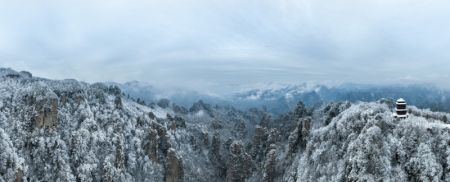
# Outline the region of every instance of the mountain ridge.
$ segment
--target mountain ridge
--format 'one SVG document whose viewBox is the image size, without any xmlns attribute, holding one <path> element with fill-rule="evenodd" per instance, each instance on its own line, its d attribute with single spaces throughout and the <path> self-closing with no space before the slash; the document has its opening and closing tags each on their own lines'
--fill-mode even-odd
<svg viewBox="0 0 450 182">
<path fill-rule="evenodd" d="M 383 85 L 351 84 L 350 83 L 339 85 L 329 86 L 311 83 L 297 84 L 289 84 L 264 87 L 257 88 L 224 95 L 211 95 L 193 91 L 189 92 L 173 92 L 169 94 L 164 94 L 165 91 L 152 87 L 148 89 L 149 84 L 138 82 L 133 82 L 133 86 L 129 84 L 115 84 L 122 89 L 133 98 L 139 98 L 149 103 L 155 103 L 162 99 L 168 99 L 175 103 L 185 107 L 189 107 L 194 103 L 201 100 L 214 105 L 231 106 L 241 110 L 245 110 L 253 108 L 264 108 L 268 111 L 274 114 L 280 114 L 285 113 L 295 108 L 297 102 L 301 101 L 311 107 L 317 107 L 331 102 L 348 101 L 355 103 L 359 101 L 370 102 L 374 102 L 383 99 L 393 102 L 397 98 L 403 97 L 411 104 L 424 109 L 428 108 L 437 111 L 450 112 L 450 91 L 433 86 L 417 84 Z"/>
<path fill-rule="evenodd" d="M 0 71 L 0 181 L 165 181 L 169 182 L 194 181 L 247 181 L 251 182 L 300 181 L 357 181 L 361 180 L 372 181 L 382 180 L 389 181 L 444 181 L 450 179 L 450 147 L 449 113 L 420 109 L 414 106 L 407 107 L 410 117 L 402 121 L 392 118 L 392 104 L 383 100 L 375 102 L 334 102 L 311 108 L 302 102 L 296 103 L 295 108 L 286 113 L 278 115 L 259 109 L 240 110 L 235 108 L 209 104 L 201 101 L 197 102 L 189 109 L 178 108 L 165 104 L 149 106 L 129 99 L 119 87 L 100 83 L 90 84 L 73 80 L 52 80 L 32 77 L 28 74 L 8 70 Z"/>
</svg>

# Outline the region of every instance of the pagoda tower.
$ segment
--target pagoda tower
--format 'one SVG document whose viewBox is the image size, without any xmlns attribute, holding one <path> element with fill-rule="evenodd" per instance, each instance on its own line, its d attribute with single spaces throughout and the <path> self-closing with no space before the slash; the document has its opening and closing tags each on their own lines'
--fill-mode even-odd
<svg viewBox="0 0 450 182">
<path fill-rule="evenodd" d="M 394 117 L 402 119 L 407 118 L 408 115 L 407 110 L 407 105 L 406 101 L 402 98 L 401 98 L 396 101 L 396 105 Z"/>
</svg>

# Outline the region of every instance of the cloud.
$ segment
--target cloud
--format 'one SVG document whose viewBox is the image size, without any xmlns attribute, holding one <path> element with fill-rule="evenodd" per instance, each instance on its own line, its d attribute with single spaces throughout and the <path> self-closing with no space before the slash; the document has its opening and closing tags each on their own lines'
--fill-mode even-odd
<svg viewBox="0 0 450 182">
<path fill-rule="evenodd" d="M 139 80 L 165 87 L 184 87 L 197 90 L 228 91 L 239 85 L 251 84 L 257 82 L 305 82 L 313 80 L 321 82 L 359 82 L 363 83 L 402 82 L 403 78 L 411 77 L 418 81 L 448 85 L 450 49 L 450 26 L 447 22 L 450 2 L 437 0 L 430 1 L 408 0 L 390 1 L 386 0 L 368 1 L 347 0 L 343 1 L 309 0 L 253 0 L 243 1 L 201 0 L 169 1 L 155 0 L 148 1 L 128 0 L 61 1 L 47 0 L 39 2 L 19 1 L 0 1 L 0 11 L 7 16 L 0 16 L 0 65 L 17 69 L 29 70 L 41 76 L 60 79 L 75 78 L 91 82 L 98 81 L 118 81 Z"/>
</svg>

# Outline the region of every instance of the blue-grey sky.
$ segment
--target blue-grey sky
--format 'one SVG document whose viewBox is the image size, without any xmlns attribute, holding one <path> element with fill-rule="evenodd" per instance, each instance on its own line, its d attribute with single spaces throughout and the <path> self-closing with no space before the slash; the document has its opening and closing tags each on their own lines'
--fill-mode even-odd
<svg viewBox="0 0 450 182">
<path fill-rule="evenodd" d="M 28 70 L 39 76 L 57 79 L 73 78 L 89 82 L 104 81 L 124 82 L 131 80 L 145 81 L 159 87 L 171 88 L 176 87 L 213 92 L 222 92 L 248 85 L 267 82 L 282 83 L 320 82 L 331 83 L 349 82 L 375 84 L 406 82 L 413 83 L 431 83 L 450 88 L 450 0 L 375 0 L 371 1 L 351 0 L 144 0 L 13 0 L 0 0 L 0 66 L 21 70 Z"/>
</svg>

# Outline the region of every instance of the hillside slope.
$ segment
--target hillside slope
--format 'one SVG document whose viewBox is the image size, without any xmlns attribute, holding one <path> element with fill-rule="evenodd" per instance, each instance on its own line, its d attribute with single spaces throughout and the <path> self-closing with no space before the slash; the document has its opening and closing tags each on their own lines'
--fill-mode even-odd
<svg viewBox="0 0 450 182">
<path fill-rule="evenodd" d="M 297 176 L 290 180 L 305 181 L 446 181 L 450 180 L 450 125 L 446 123 L 448 114 L 425 111 L 419 110 L 413 107 L 410 110 L 410 117 L 403 120 L 393 119 L 391 110 L 385 104 L 363 103 L 354 105 L 337 116 L 325 127 L 312 131 L 306 148 L 299 158 L 300 160 L 297 169 Z"/>
<path fill-rule="evenodd" d="M 162 108 L 156 105 L 151 107 L 137 103 L 126 98 L 119 88 L 99 83 L 89 84 L 72 80 L 51 80 L 33 77 L 30 73 L 16 71 L 9 69 L 0 69 L 0 181 L 171 181 L 223 181 L 227 179 L 242 180 L 251 176 L 253 172 L 259 170 L 244 147 L 253 142 L 253 133 L 263 114 L 259 111 L 243 112 L 229 108 L 218 108 L 202 102 L 197 102 L 188 110 L 180 106 L 173 105 L 167 108 Z M 264 135 L 269 132 L 265 129 L 259 132 Z"/>
<path fill-rule="evenodd" d="M 89 84 L 72 80 L 51 80 L 33 77 L 29 72 L 19 72 L 9 69 L 0 69 L 0 181 L 147 181 L 188 182 L 227 181 L 231 182 L 321 181 L 449 181 L 450 177 L 450 137 L 448 121 L 449 114 L 418 109 L 413 106 L 409 107 L 410 118 L 398 121 L 392 117 L 392 108 L 383 102 L 362 103 L 338 102 L 311 109 L 300 101 L 292 111 L 276 117 L 262 110 L 254 109 L 243 111 L 230 107 L 211 105 L 202 101 L 195 102 L 189 109 L 169 102 L 158 105 L 147 105 L 128 99 L 118 87 L 105 85 L 101 83 Z"/>
<path fill-rule="evenodd" d="M 34 181 L 98 181 L 102 179 L 106 181 L 116 180 L 139 181 L 159 181 L 171 176 L 163 173 L 165 167 L 173 158 L 177 159 L 176 153 L 170 153 L 169 137 L 162 124 L 158 123 L 148 114 L 153 111 L 159 115 L 164 116 L 164 110 L 152 110 L 134 103 L 123 100 L 119 89 L 114 87 L 107 87 L 101 83 L 92 85 L 72 80 L 55 81 L 39 78 L 35 78 L 30 75 L 19 74 L 11 70 L 1 70 L 0 87 L 1 104 L 0 111 L 0 179 L 7 181 L 27 179 Z M 144 147 L 150 142 L 151 137 L 156 137 L 164 146 L 160 145 L 157 149 Z M 152 132 L 157 132 L 157 136 L 151 136 Z M 153 158 L 152 153 L 156 153 Z"/>
</svg>

